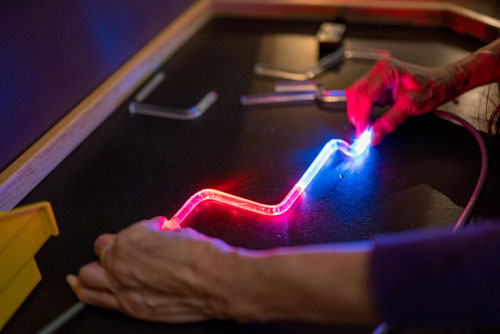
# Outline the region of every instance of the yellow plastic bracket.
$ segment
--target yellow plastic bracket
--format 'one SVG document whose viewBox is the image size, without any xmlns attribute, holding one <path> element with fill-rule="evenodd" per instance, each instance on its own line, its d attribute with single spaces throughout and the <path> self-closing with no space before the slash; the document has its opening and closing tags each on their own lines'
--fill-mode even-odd
<svg viewBox="0 0 500 334">
<path fill-rule="evenodd" d="M 6 212 L 0 212 L 0 330 L 4 326 L 41 279 L 41 275 L 34 258 L 35 254 L 51 235 L 58 235 L 59 233 L 53 212 L 49 202 L 40 202 L 35 204 L 25 206 Z"/>
</svg>

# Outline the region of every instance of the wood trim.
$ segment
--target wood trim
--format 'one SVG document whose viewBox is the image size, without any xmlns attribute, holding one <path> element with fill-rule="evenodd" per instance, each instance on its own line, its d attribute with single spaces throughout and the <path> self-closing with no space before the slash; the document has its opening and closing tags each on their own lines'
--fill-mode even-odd
<svg viewBox="0 0 500 334">
<path fill-rule="evenodd" d="M 14 207 L 84 140 L 151 74 L 167 59 L 199 30 L 211 17 L 211 2 L 207 0 L 200 0 L 190 7 L 122 66 L 103 83 L 38 140 L 0 174 L 0 211 L 7 211 Z"/>
<path fill-rule="evenodd" d="M 369 22 L 391 24 L 409 24 L 421 26 L 443 26 L 461 34 L 468 35 L 487 41 L 500 37 L 500 20 L 453 3 L 433 1 L 361 0 L 198 0 L 120 68 L 11 164 L 0 173 L 0 211 L 10 210 L 16 205 L 32 190 L 118 107 L 140 84 L 214 16 L 285 19 L 315 19 L 330 18 L 339 14 L 354 22 Z"/>
<path fill-rule="evenodd" d="M 397 24 L 421 26 L 444 27 L 462 35 L 469 35 L 484 41 L 490 41 L 500 37 L 500 20 L 454 3 L 446 1 L 411 1 L 377 0 L 373 1 L 361 0 L 312 0 L 308 1 L 300 0 L 213 0 L 213 6 L 214 14 L 220 16 L 275 19 L 330 19 L 339 15 L 352 22 L 363 22 L 393 25 Z"/>
</svg>

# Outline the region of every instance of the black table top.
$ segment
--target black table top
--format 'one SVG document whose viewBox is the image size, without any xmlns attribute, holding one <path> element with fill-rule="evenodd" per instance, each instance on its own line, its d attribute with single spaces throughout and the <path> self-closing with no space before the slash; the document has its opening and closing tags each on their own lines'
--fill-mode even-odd
<svg viewBox="0 0 500 334">
<path fill-rule="evenodd" d="M 47 199 L 52 203 L 61 234 L 47 243 L 36 256 L 44 279 L 8 324 L 3 333 L 26 333 L 38 330 L 76 301 L 65 281 L 65 274 L 76 272 L 81 265 L 93 260 L 92 243 L 100 233 L 116 231 L 142 218 L 164 215 L 168 218 L 195 192 L 203 188 L 213 188 L 266 203 L 277 203 L 298 180 L 325 143 L 332 138 L 353 139 L 353 130 L 343 110 L 324 111 L 315 105 L 250 109 L 239 105 L 239 95 L 271 92 L 274 81 L 253 75 L 253 65 L 258 61 L 301 70 L 317 61 L 318 50 L 313 38 L 320 22 L 293 22 L 217 19 L 210 22 L 163 66 L 167 78 L 145 102 L 174 107 L 191 106 L 210 90 L 218 91 L 219 100 L 202 118 L 190 121 L 179 121 L 128 114 L 128 101 L 114 113 L 25 199 L 23 204 Z M 211 236 L 218 237 L 233 245 L 255 249 L 306 244 L 366 240 L 378 233 L 434 226 L 450 226 L 458 218 L 476 183 L 480 166 L 480 156 L 474 140 L 464 128 L 428 115 L 409 120 L 360 161 L 353 162 L 338 155 L 321 172 L 291 210 L 284 217 L 262 218 L 210 204 L 197 211 L 185 224 Z M 349 25 L 346 46 L 386 48 L 397 58 L 427 66 L 441 65 L 457 59 L 480 46 L 480 42 L 435 29 Z M 260 324 L 240 325 L 224 322 L 212 322 L 184 325 L 169 325 L 145 323 L 102 309 L 88 308 L 66 326 L 64 332 L 81 333 L 97 332 L 158 333 L 253 333 L 257 332 L 290 333 L 316 332 L 367 333 L 371 328 L 351 326 L 314 326 L 306 324 Z M 488 181 L 474 214 L 475 219 L 500 216 L 500 207 L 496 202 L 500 181 L 498 152 L 492 152 Z M 371 62 L 349 60 L 318 78 L 329 89 L 344 89 L 370 68 Z"/>
</svg>

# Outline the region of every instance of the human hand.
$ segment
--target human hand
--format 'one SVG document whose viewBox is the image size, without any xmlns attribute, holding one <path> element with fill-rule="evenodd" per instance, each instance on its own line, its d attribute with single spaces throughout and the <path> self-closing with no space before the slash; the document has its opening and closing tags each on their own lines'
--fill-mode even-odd
<svg viewBox="0 0 500 334">
<path fill-rule="evenodd" d="M 78 276 L 68 275 L 67 280 L 78 298 L 86 303 L 119 311 L 133 317 L 145 320 L 161 322 L 194 322 L 213 318 L 222 319 L 226 318 L 225 310 L 226 300 L 220 290 L 226 278 L 226 270 L 231 267 L 228 262 L 233 249 L 222 241 L 207 237 L 189 228 L 173 231 L 161 231 L 160 227 L 164 221 L 165 217 L 157 217 L 150 220 L 139 222 L 121 231 L 115 235 L 107 234 L 98 237 L 94 246 L 95 253 L 102 260 L 92 262 L 80 268 Z"/>
<path fill-rule="evenodd" d="M 431 68 L 419 66 L 389 58 L 377 62 L 371 70 L 363 77 L 351 85 L 346 91 L 348 119 L 355 126 L 357 138 L 369 125 L 369 120 L 373 104 L 376 103 L 382 105 L 392 104 L 391 108 L 372 124 L 372 145 L 376 145 L 388 134 L 395 130 L 406 118 L 426 113 L 457 96 L 459 93 L 456 88 L 456 69 L 453 65 Z"/>
<path fill-rule="evenodd" d="M 135 224 L 114 235 L 107 234 L 99 237 L 93 246 L 101 262 L 94 261 L 80 268 L 78 276 L 68 275 L 67 280 L 78 298 L 85 303 L 120 311 L 132 317 L 150 321 L 175 323 L 200 321 L 210 319 L 235 320 L 239 322 L 281 320 L 308 321 L 325 323 L 336 322 L 353 323 L 374 321 L 375 315 L 370 293 L 368 260 L 370 256 L 371 247 L 368 243 L 347 246 L 325 245 L 255 251 L 232 247 L 219 240 L 207 237 L 189 228 L 172 231 L 161 231 L 160 227 L 165 221 L 165 217 L 159 217 Z"/>
</svg>

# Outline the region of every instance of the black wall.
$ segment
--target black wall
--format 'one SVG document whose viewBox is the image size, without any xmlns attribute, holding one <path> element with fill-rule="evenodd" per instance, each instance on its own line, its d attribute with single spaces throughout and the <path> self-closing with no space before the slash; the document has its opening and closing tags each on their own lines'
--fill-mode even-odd
<svg viewBox="0 0 500 334">
<path fill-rule="evenodd" d="M 192 3 L 195 0 L 76 0 L 72 1 L 56 0 L 10 0 L 0 2 L 0 171 L 4 168 L 26 149 L 38 138 L 103 81 L 157 33 Z"/>
</svg>

